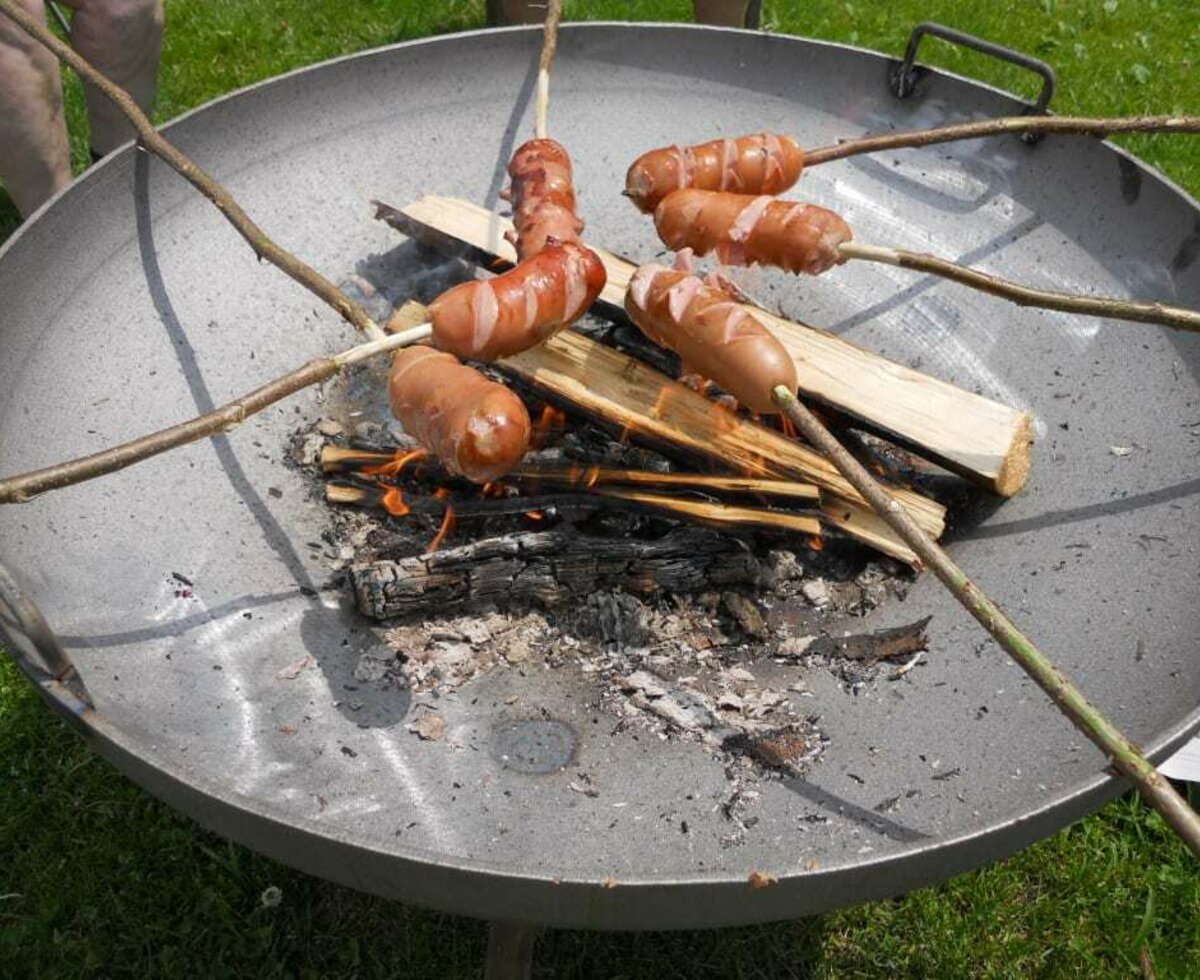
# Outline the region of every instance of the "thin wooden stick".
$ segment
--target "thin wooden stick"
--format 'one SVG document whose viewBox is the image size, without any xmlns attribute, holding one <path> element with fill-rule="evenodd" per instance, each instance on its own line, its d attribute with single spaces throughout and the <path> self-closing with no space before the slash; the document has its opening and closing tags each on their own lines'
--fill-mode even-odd
<svg viewBox="0 0 1200 980">
<path fill-rule="evenodd" d="M 125 115 L 136 131 L 143 147 L 161 158 L 212 202 L 248 243 L 259 260 L 265 259 L 330 305 L 345 319 L 374 340 L 383 337 L 384 333 L 361 305 L 350 299 L 331 282 L 295 256 L 275 243 L 249 216 L 226 189 L 161 135 L 129 95 L 36 19 L 15 0 L 0 0 L 0 13 L 6 14 L 27 33 L 104 94 Z"/>
<path fill-rule="evenodd" d="M 547 120 L 549 93 L 549 82 L 550 70 L 556 49 L 557 33 L 562 11 L 562 0 L 547 0 L 547 11 L 544 25 L 543 44 L 539 60 L 539 64 L 535 102 L 535 136 L 539 139 L 547 139 Z"/>
<path fill-rule="evenodd" d="M 848 258 L 876 262 L 936 275 L 980 291 L 1006 299 L 1020 306 L 1032 306 L 1084 315 L 1158 324 L 1177 329 L 1200 332 L 1200 312 L 1166 305 L 1158 302 L 1142 302 L 1111 297 L 1091 296 L 1038 289 L 981 272 L 966 266 L 928 254 L 850 242 L 839 245 L 839 252 Z"/>
<path fill-rule="evenodd" d="M 512 471 L 503 478 L 507 481 L 518 480 L 547 483 L 591 490 L 623 485 L 698 491 L 713 494 L 757 495 L 796 500 L 814 501 L 820 498 L 819 488 L 813 484 L 781 480 L 700 473 L 661 473 L 653 471 L 577 465 L 566 468 L 549 468 L 527 467 Z"/>
<path fill-rule="evenodd" d="M 804 151 L 804 165 L 809 167 L 861 154 L 901 148 L 926 146 L 940 143 L 1012 133 L 1047 133 L 1089 135 L 1103 138 L 1113 134 L 1139 132 L 1200 133 L 1200 116 L 1156 116 L 1114 117 L 1014 116 L 914 131 L 873 135 L 846 140 L 834 145 Z"/>
<path fill-rule="evenodd" d="M 778 386 L 772 392 L 774 401 L 810 444 L 816 447 L 939 579 L 955 597 L 1084 734 L 1111 759 L 1116 768 L 1132 780 L 1146 800 L 1163 816 L 1193 853 L 1200 858 L 1200 817 L 1156 770 L 1132 741 L 1122 734 L 1036 646 L 936 543 L 925 534 L 904 508 L 884 492 L 867 470 L 834 438 L 825 426 L 785 386 Z"/>
<path fill-rule="evenodd" d="M 314 359 L 303 366 L 203 415 L 131 441 L 90 455 L 0 480 L 0 504 L 27 502 L 38 494 L 83 482 L 116 471 L 174 448 L 227 431 L 261 410 L 306 387 L 328 380 L 343 369 L 397 348 L 427 340 L 432 333 L 429 324 L 422 324 L 399 333 L 366 342 L 329 358 Z"/>
</svg>

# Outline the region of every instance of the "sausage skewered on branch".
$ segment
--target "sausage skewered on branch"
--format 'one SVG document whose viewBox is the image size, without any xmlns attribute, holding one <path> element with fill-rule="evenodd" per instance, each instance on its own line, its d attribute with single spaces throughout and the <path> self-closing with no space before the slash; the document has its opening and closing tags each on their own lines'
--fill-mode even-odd
<svg viewBox="0 0 1200 980">
<path fill-rule="evenodd" d="M 833 212 L 821 207 L 757 196 L 688 188 L 670 193 L 655 209 L 655 225 L 663 242 L 675 250 L 690 248 L 698 255 L 715 254 L 720 261 L 730 265 L 770 264 L 790 271 L 818 274 L 850 259 L 878 262 L 936 275 L 1025 306 L 1035 306 L 1080 314 L 1159 324 L 1178 329 L 1200 331 L 1200 312 L 1153 302 L 1066 293 L 1035 288 L 993 276 L 936 256 L 852 242 L 850 227 Z"/>
<path fill-rule="evenodd" d="M 652 263 L 641 266 L 631 279 L 624 306 L 631 319 L 650 340 L 679 354 L 686 370 L 714 380 L 752 412 L 775 413 L 779 411 L 769 392 L 781 385 L 794 392 L 798 386 L 795 364 L 787 350 L 751 312 L 725 292 L 684 271 L 674 270 Z"/>
<path fill-rule="evenodd" d="M 1135 132 L 1200 133 L 1200 116 L 1175 116 L 1101 117 L 1029 116 L 1002 117 L 916 131 L 870 135 L 804 151 L 792 138 L 783 134 L 762 133 L 735 138 L 724 138 L 690 146 L 667 146 L 648 151 L 637 158 L 627 171 L 625 193 L 642 212 L 649 213 L 672 191 L 690 187 L 705 190 L 727 190 L 750 194 L 777 194 L 794 185 L 805 168 L 861 154 L 999 135 L 1024 133 L 1088 135 L 1098 137 Z"/>
</svg>

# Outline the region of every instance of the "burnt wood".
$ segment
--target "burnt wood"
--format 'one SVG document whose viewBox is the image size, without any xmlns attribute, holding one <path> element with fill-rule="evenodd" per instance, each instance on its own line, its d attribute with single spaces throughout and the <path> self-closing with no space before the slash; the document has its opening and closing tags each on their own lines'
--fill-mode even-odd
<svg viewBox="0 0 1200 980">
<path fill-rule="evenodd" d="M 624 537 L 596 537 L 558 528 L 552 531 L 520 533 L 482 540 L 464 546 L 410 558 L 359 564 L 349 567 L 349 578 L 358 609 L 369 618 L 381 619 L 520 602 L 550 606 L 587 595 L 597 588 L 619 588 L 644 596 L 660 592 L 685 593 L 759 583 L 764 572 L 756 558 L 740 544 L 726 536 L 687 528 L 653 540 Z"/>
</svg>

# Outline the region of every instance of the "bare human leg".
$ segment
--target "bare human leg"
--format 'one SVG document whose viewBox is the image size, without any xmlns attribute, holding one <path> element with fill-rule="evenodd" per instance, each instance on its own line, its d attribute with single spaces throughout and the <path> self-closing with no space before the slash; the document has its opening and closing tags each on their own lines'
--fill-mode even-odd
<svg viewBox="0 0 1200 980">
<path fill-rule="evenodd" d="M 155 93 L 163 27 L 163 0 L 61 0 L 75 11 L 71 24 L 71 43 L 80 54 L 131 95 L 149 116 Z M 93 152 L 103 156 L 135 136 L 132 128 L 119 110 L 101 94 L 85 83 L 85 91 L 90 128 L 90 144 Z"/>
<path fill-rule="evenodd" d="M 71 180 L 68 143 L 63 111 L 59 68 L 55 57 L 0 13 L 0 177 L 21 214 L 27 216 Z M 44 18 L 45 12 L 42 0 L 18 0 L 31 12 Z"/>
</svg>

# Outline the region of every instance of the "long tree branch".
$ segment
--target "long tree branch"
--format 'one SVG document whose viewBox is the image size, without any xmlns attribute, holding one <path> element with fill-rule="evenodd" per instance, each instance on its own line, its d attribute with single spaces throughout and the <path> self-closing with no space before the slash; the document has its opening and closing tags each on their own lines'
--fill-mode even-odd
<svg viewBox="0 0 1200 980">
<path fill-rule="evenodd" d="M 1133 781 L 1143 796 L 1166 820 L 1193 853 L 1200 858 L 1200 817 L 1147 760 L 1135 744 L 1121 733 L 1074 685 L 936 543 L 930 539 L 902 506 L 886 494 L 866 469 L 834 438 L 825 426 L 783 385 L 772 390 L 773 400 L 809 442 L 824 454 L 882 518 L 906 543 L 966 609 L 1041 688 L 1070 720 L 1110 758 L 1116 767 Z"/>
<path fill-rule="evenodd" d="M 0 11 L 8 16 L 29 35 L 49 50 L 112 101 L 131 123 L 144 147 L 162 159 L 195 187 L 215 205 L 246 241 L 260 260 L 265 259 L 330 305 L 348 321 L 369 337 L 380 338 L 384 333 L 361 305 L 353 301 L 314 269 L 275 243 L 249 216 L 226 189 L 161 135 L 129 95 L 54 34 L 15 0 L 0 0 Z"/>
<path fill-rule="evenodd" d="M 1200 133 L 1200 116 L 1152 116 L 1118 117 L 1016 116 L 990 119 L 923 130 L 873 135 L 846 140 L 837 144 L 804 151 L 804 162 L 807 167 L 862 154 L 1012 133 L 1047 133 L 1089 135 L 1103 137 L 1114 134 L 1144 132 L 1169 133 Z"/>
<path fill-rule="evenodd" d="M 940 276 L 977 290 L 1004 298 L 1022 306 L 1033 306 L 1091 316 L 1106 317 L 1157 324 L 1189 331 L 1200 331 L 1200 312 L 1153 302 L 1144 302 L 1108 297 L 1091 296 L 1038 289 L 990 275 L 933 255 L 851 242 L 840 245 L 838 250 L 844 257 L 881 263 Z"/>
<path fill-rule="evenodd" d="M 557 35 L 562 9 L 562 0 L 547 0 L 547 11 L 544 23 L 543 44 L 540 55 L 535 102 L 535 137 L 539 139 L 547 139 L 547 115 L 548 111 L 550 70 L 556 49 Z"/>
<path fill-rule="evenodd" d="M 431 333 L 428 323 L 417 326 L 358 345 L 332 357 L 315 359 L 301 367 L 201 416 L 94 454 L 0 480 L 0 504 L 27 502 L 40 493 L 87 481 L 119 470 L 177 447 L 227 431 L 254 414 L 304 388 L 328 380 L 346 367 L 406 345 L 419 343 L 429 338 Z"/>
</svg>

